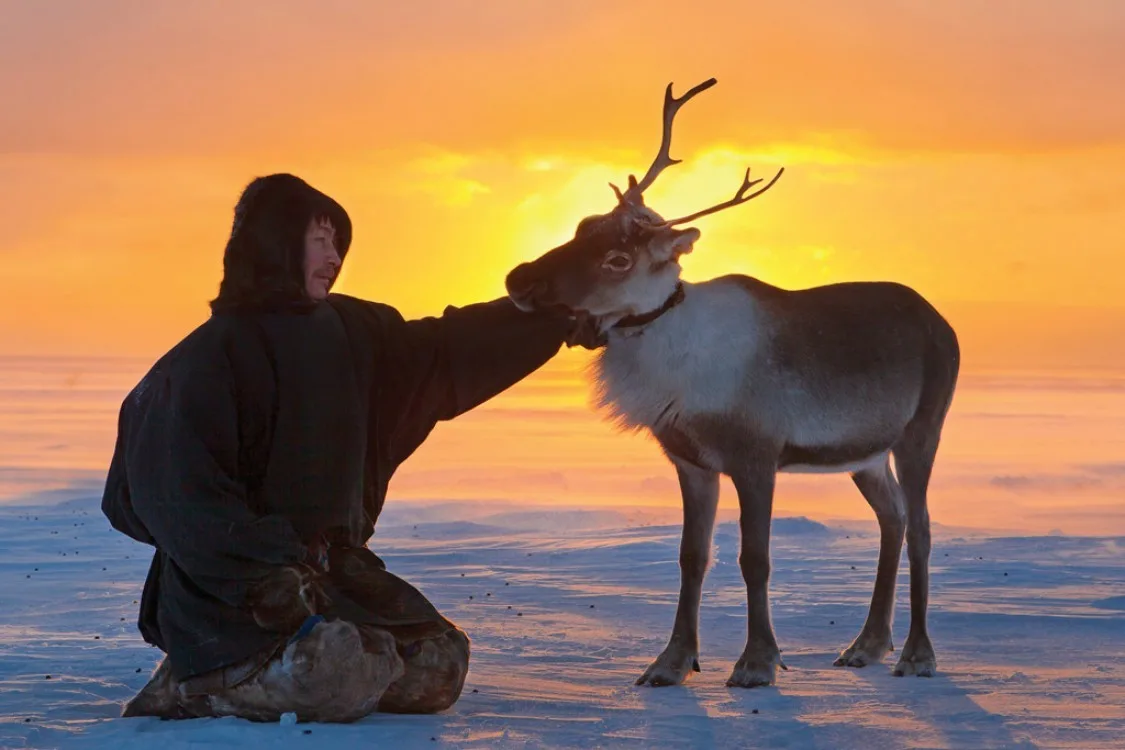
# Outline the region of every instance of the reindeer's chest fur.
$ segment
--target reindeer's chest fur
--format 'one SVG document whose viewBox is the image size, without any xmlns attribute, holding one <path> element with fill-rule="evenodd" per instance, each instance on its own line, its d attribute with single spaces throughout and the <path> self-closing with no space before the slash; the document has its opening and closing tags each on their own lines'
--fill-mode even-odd
<svg viewBox="0 0 1125 750">
<path fill-rule="evenodd" d="M 685 297 L 682 303 L 640 331 L 627 333 L 615 332 L 597 362 L 598 404 L 623 426 L 630 428 L 654 428 L 683 417 L 727 412 L 747 388 L 751 360 L 758 349 L 761 329 L 754 299 L 736 286 L 710 282 L 704 285 L 685 284 Z"/>
</svg>

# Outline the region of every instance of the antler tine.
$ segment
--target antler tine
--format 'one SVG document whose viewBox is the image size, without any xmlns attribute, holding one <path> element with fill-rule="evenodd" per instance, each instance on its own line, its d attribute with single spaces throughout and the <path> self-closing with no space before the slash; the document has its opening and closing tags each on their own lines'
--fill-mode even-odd
<svg viewBox="0 0 1125 750">
<path fill-rule="evenodd" d="M 716 84 L 718 79 L 712 78 L 694 87 L 678 99 L 672 95 L 672 82 L 666 87 L 663 111 L 663 129 L 660 149 L 653 163 L 639 182 L 630 175 L 630 187 L 618 200 L 624 200 L 637 197 L 642 194 L 665 168 L 680 163 L 681 160 L 670 158 L 670 150 L 673 120 L 680 107 L 696 95 Z"/>
<path fill-rule="evenodd" d="M 747 168 L 743 183 L 732 199 L 689 215 L 672 220 L 664 221 L 660 226 L 671 226 L 686 223 L 707 215 L 744 203 L 765 192 L 772 187 L 784 172 L 783 166 L 774 177 L 763 187 L 748 195 L 743 195 L 748 189 L 761 182 L 762 178 L 750 181 L 750 168 Z"/>
</svg>

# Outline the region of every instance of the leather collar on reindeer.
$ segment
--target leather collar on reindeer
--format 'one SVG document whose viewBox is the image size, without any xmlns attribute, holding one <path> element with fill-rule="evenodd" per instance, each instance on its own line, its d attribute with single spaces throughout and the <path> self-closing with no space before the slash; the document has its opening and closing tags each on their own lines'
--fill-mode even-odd
<svg viewBox="0 0 1125 750">
<path fill-rule="evenodd" d="M 682 282 L 677 284 L 676 288 L 666 301 L 657 309 L 644 313 L 624 317 L 613 326 L 614 329 L 620 329 L 637 328 L 651 323 L 682 302 L 685 296 L 684 288 Z"/>
</svg>

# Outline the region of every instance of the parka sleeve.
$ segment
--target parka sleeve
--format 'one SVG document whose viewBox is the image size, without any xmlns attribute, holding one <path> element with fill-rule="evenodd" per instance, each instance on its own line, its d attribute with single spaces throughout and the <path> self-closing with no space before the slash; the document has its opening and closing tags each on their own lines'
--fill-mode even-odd
<svg viewBox="0 0 1125 750">
<path fill-rule="evenodd" d="M 241 606 L 251 585 L 277 566 L 301 561 L 307 552 L 290 522 L 279 515 L 257 515 L 248 507 L 245 487 L 238 477 L 239 418 L 234 381 L 229 364 L 221 355 L 217 361 L 193 364 L 149 387 L 157 390 L 129 432 L 124 445 L 127 495 L 131 510 L 158 547 L 202 589 L 234 606 Z"/>
<path fill-rule="evenodd" d="M 449 420 L 472 409 L 516 384 L 550 360 L 559 350 L 573 328 L 573 322 L 562 314 L 521 312 L 507 297 L 490 301 L 445 309 L 441 316 L 406 321 L 395 309 L 380 305 L 382 322 L 377 346 L 374 376 L 377 382 L 376 397 L 381 437 L 390 441 L 390 455 L 395 466 L 403 461 L 420 445 L 438 421 Z"/>
</svg>

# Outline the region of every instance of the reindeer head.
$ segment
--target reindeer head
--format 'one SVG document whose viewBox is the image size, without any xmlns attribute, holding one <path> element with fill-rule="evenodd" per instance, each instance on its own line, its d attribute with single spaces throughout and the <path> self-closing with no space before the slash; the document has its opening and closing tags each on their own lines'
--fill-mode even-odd
<svg viewBox="0 0 1125 750">
<path fill-rule="evenodd" d="M 713 78 L 674 98 L 671 84 L 666 88 L 663 115 L 663 136 L 658 156 L 639 183 L 631 174 L 625 192 L 611 184 L 619 203 L 610 213 L 586 217 L 578 225 L 573 239 L 534 260 L 516 267 L 506 277 L 506 288 L 513 302 L 522 309 L 561 308 L 598 317 L 604 322 L 603 329 L 624 317 L 652 311 L 660 307 L 673 294 L 680 275 L 679 257 L 691 251 L 701 232 L 695 228 L 675 229 L 679 225 L 749 200 L 769 189 L 785 170 L 780 170 L 765 186 L 747 195 L 746 191 L 763 180 L 751 180 L 748 168 L 742 185 L 733 199 L 681 218 L 666 221 L 643 203 L 643 193 L 664 169 L 681 161 L 670 157 L 671 133 L 675 114 L 686 101 L 718 82 Z"/>
</svg>

